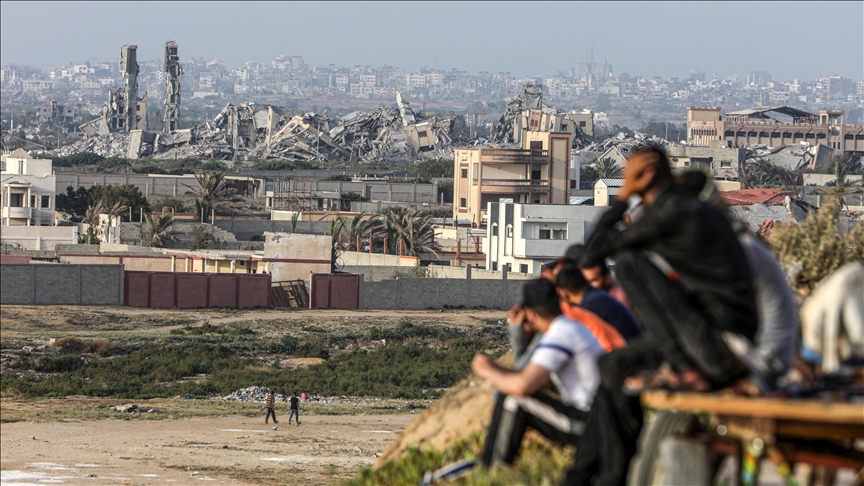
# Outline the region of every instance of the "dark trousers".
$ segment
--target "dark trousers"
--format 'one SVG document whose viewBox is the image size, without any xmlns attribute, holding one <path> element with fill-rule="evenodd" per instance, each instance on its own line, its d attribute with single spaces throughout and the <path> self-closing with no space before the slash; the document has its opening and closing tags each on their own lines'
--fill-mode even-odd
<svg viewBox="0 0 864 486">
<path fill-rule="evenodd" d="M 288 424 L 289 423 L 290 425 L 292 417 L 296 417 L 296 422 L 298 426 L 299 424 L 299 410 L 297 409 L 291 409 L 290 411 Z"/>
<path fill-rule="evenodd" d="M 488 468 L 501 462 L 512 464 L 518 454 L 526 430 L 529 426 L 551 440 L 566 445 L 576 445 L 584 430 L 587 413 L 574 407 L 565 405 L 543 393 L 538 393 L 532 396 L 520 397 L 498 394 L 496 400 L 491 423 L 487 435 L 481 460 Z"/>
<path fill-rule="evenodd" d="M 678 284 L 669 280 L 644 256 L 622 252 L 615 255 L 616 272 L 624 290 L 635 310 L 641 317 L 647 332 L 646 337 L 601 357 L 598 361 L 601 383 L 588 417 L 584 440 L 579 444 L 573 465 L 564 484 L 587 485 L 592 477 L 601 485 L 625 485 L 630 461 L 636 452 L 636 443 L 643 424 L 643 414 L 638 397 L 629 396 L 622 391 L 625 379 L 640 372 L 657 369 L 663 362 L 668 362 L 679 370 L 696 369 L 716 388 L 727 386 L 747 374 L 746 368 L 729 350 L 711 318 Z"/>
<path fill-rule="evenodd" d="M 272 416 L 273 420 L 274 423 L 278 423 L 276 417 L 275 413 L 275 409 L 271 408 L 268 407 L 266 413 L 265 419 L 265 423 L 268 423 L 270 417 Z"/>
</svg>

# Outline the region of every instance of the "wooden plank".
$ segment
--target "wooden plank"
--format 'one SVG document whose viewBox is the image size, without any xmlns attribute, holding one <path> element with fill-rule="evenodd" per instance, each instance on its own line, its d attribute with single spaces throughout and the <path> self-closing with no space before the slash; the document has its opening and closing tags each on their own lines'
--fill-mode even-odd
<svg viewBox="0 0 864 486">
<path fill-rule="evenodd" d="M 658 409 L 667 409 L 732 416 L 751 417 L 759 417 L 788 420 L 795 420 L 816 423 L 831 423 L 857 425 L 864 425 L 864 405 L 857 403 L 831 403 L 814 400 L 798 400 L 771 398 L 731 396 L 687 392 L 675 393 L 664 391 L 652 391 L 641 394 L 641 401 L 645 406 Z"/>
<path fill-rule="evenodd" d="M 844 440 L 864 437 L 864 425 L 825 423 L 817 423 L 798 421 L 777 421 L 775 434 L 784 437 L 793 437 L 809 439 L 817 439 Z"/>
</svg>

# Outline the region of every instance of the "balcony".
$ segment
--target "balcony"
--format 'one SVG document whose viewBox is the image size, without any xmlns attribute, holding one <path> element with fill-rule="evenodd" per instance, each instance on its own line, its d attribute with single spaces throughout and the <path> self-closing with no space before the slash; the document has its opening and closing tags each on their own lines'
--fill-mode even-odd
<svg viewBox="0 0 864 486">
<path fill-rule="evenodd" d="M 521 149 L 517 150 L 507 149 L 483 149 L 481 153 L 481 164 L 544 164 L 549 162 L 549 150 L 529 149 Z"/>
<path fill-rule="evenodd" d="M 548 190 L 549 184 L 547 180 L 511 179 L 483 179 L 482 182 L 481 192 L 488 193 L 501 193 L 544 192 Z"/>
<path fill-rule="evenodd" d="M 32 208 L 28 207 L 3 207 L 2 214 L 2 218 L 21 219 L 30 219 L 32 214 Z"/>
</svg>

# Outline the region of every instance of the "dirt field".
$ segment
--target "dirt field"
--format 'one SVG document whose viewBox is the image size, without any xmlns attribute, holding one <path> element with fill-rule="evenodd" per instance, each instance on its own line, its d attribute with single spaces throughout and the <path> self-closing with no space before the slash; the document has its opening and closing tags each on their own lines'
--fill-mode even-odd
<svg viewBox="0 0 864 486">
<path fill-rule="evenodd" d="M 127 400 L 68 397 L 64 399 L 28 399 L 7 395 L 0 399 L 0 479 L 3 485 L 58 483 L 72 484 L 158 484 L 168 482 L 184 484 L 205 480 L 220 484 L 335 484 L 353 476 L 360 467 L 372 465 L 393 439 L 432 402 L 428 400 L 345 399 L 340 403 L 306 403 L 302 426 L 287 426 L 287 408 L 280 403 L 278 428 L 263 423 L 262 404 L 180 399 Z M 67 336 L 107 339 L 119 343 L 153 342 L 174 330 L 204 325 L 249 327 L 262 337 L 314 328 L 314 332 L 362 332 L 373 326 L 406 320 L 434 325 L 439 323 L 463 328 L 494 323 L 505 316 L 499 311 L 410 311 L 397 313 L 381 311 L 332 311 L 216 310 L 190 311 L 114 308 L 3 306 L 0 310 L 0 339 L 3 343 L 2 369 L 19 357 L 22 349 L 36 357 L 52 340 Z M 130 415 L 114 411 L 115 406 L 132 402 L 155 409 L 158 413 Z M 315 364 L 317 357 L 283 360 L 282 368 Z"/>
<path fill-rule="evenodd" d="M 310 415 L 302 417 L 300 426 L 287 426 L 287 415 L 283 413 L 276 430 L 261 419 L 242 416 L 231 416 L 169 420 L 119 420 L 26 422 L 4 423 L 0 426 L 2 458 L 2 484 L 42 484 L 46 482 L 62 482 L 66 484 L 94 484 L 94 478 L 99 478 L 98 484 L 155 484 L 171 482 L 187 484 L 193 481 L 212 481 L 216 484 L 240 485 L 251 484 L 287 484 L 305 481 L 311 484 L 335 484 L 354 475 L 358 467 L 371 465 L 388 444 L 417 415 L 346 415 L 336 416 Z"/>
</svg>

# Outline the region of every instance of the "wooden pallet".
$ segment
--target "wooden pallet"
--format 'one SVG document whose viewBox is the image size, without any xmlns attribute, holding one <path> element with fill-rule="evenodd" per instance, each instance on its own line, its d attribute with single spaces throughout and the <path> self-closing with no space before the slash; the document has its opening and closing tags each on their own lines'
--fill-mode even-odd
<svg viewBox="0 0 864 486">
<path fill-rule="evenodd" d="M 309 297 L 304 280 L 290 280 L 292 281 L 273 282 L 271 289 L 271 300 L 273 308 L 309 308 Z"/>
</svg>

